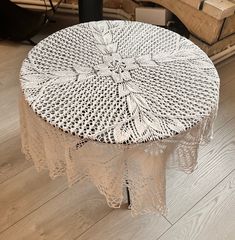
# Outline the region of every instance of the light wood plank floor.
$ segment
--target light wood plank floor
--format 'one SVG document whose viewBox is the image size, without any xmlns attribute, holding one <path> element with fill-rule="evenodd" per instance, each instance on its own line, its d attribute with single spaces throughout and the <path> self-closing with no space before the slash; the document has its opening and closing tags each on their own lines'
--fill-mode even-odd
<svg viewBox="0 0 235 240">
<path fill-rule="evenodd" d="M 201 147 L 199 157 L 199 165 L 196 171 L 188 175 L 178 171 L 168 170 L 167 175 L 167 203 L 169 210 L 167 217 L 155 216 L 141 216 L 132 218 L 125 205 L 121 209 L 113 210 L 108 207 L 105 200 L 91 183 L 77 183 L 72 188 L 68 188 L 65 178 L 59 178 L 53 181 L 49 179 L 47 172 L 37 173 L 31 163 L 26 161 L 20 150 L 19 123 L 17 100 L 19 88 L 18 76 L 21 63 L 31 48 L 29 45 L 1 41 L 0 46 L 0 240 L 113 240 L 228 240 L 235 240 L 235 234 L 235 90 L 235 56 L 217 65 L 218 72 L 221 78 L 221 87 L 219 111 L 215 124 L 214 139 L 209 145 Z M 34 39 L 40 39 L 51 32 L 50 25 L 43 34 Z"/>
</svg>

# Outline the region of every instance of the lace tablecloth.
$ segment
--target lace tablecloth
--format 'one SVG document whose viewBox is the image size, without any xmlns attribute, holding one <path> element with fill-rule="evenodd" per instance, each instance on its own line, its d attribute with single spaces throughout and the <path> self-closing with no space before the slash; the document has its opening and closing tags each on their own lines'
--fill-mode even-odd
<svg viewBox="0 0 235 240">
<path fill-rule="evenodd" d="M 105 196 L 110 207 L 120 207 L 123 200 L 123 188 L 127 185 L 130 191 L 132 214 L 139 214 L 156 212 L 165 213 L 165 170 L 167 166 L 177 168 L 187 172 L 193 171 L 197 161 L 197 154 L 199 145 L 210 140 L 212 132 L 212 124 L 217 112 L 219 89 L 219 77 L 210 59 L 193 43 L 177 34 L 161 28 L 147 24 L 125 21 L 101 21 L 76 25 L 54 33 L 32 49 L 23 63 L 20 77 L 23 94 L 20 102 L 23 151 L 29 159 L 33 160 L 38 170 L 48 169 L 52 178 L 66 174 L 70 185 L 85 178 L 90 179 Z"/>
</svg>

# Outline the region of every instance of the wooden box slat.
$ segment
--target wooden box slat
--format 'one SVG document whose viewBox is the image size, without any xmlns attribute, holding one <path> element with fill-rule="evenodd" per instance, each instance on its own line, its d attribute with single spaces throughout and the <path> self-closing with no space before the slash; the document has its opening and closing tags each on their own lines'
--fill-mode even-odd
<svg viewBox="0 0 235 240">
<path fill-rule="evenodd" d="M 235 34 L 235 15 L 231 16 L 225 19 L 225 20 L 221 34 L 220 39 L 222 39 L 232 34 Z"/>
<path fill-rule="evenodd" d="M 199 39 L 191 35 L 190 38 L 190 40 L 200 47 L 206 54 L 210 57 L 214 56 L 222 52 L 231 50 L 234 48 L 235 44 L 235 34 L 233 34 L 227 37 L 222 40 L 218 41 L 212 45 L 209 45 L 204 42 L 203 42 Z M 233 51 L 234 53 L 234 50 Z"/>
<path fill-rule="evenodd" d="M 235 3 L 232 2 L 227 0 L 206 0 L 203 5 L 203 9 L 202 10 L 209 15 L 219 20 L 220 20 L 233 15 L 235 10 Z"/>
<path fill-rule="evenodd" d="M 180 0 L 183 2 L 197 9 L 199 9 L 201 4 L 204 0 Z"/>
<path fill-rule="evenodd" d="M 43 11 L 49 10 L 48 11 L 52 10 L 51 7 L 48 6 L 47 8 L 44 6 L 36 5 L 22 4 L 17 3 L 18 6 L 24 8 L 32 10 Z"/>
<path fill-rule="evenodd" d="M 132 15 L 133 17 L 135 14 L 135 10 L 139 5 L 139 4 L 131 0 L 122 0 L 122 5 L 121 5 L 123 10 L 128 13 Z"/>
<path fill-rule="evenodd" d="M 48 11 L 52 10 L 52 8 L 49 1 L 47 0 L 45 0 L 45 2 L 42 0 L 10 0 L 19 6 L 25 8 L 35 10 L 41 11 L 45 11 L 48 10 Z M 51 0 L 54 7 L 57 7 L 60 2 L 60 1 Z"/>
<path fill-rule="evenodd" d="M 103 6 L 107 8 L 109 8 L 120 9 L 122 6 L 122 0 L 110 0 L 112 1 L 108 0 L 103 0 Z"/>
</svg>

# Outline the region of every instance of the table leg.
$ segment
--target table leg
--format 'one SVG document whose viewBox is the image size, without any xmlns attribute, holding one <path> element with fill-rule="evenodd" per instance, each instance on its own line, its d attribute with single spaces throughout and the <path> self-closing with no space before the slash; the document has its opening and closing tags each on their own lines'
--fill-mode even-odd
<svg viewBox="0 0 235 240">
<path fill-rule="evenodd" d="M 128 208 L 130 211 L 131 207 L 131 202 L 129 189 L 130 188 L 126 187 L 127 194 Z"/>
<path fill-rule="evenodd" d="M 102 20 L 103 16 L 103 0 L 78 0 L 79 4 L 79 17 L 80 23 L 85 22 L 93 21 L 97 21 Z"/>
</svg>

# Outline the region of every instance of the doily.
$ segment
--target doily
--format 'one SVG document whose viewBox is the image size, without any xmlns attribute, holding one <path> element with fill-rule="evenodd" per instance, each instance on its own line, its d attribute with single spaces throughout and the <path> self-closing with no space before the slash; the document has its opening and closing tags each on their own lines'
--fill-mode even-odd
<svg viewBox="0 0 235 240">
<path fill-rule="evenodd" d="M 105 197 L 110 207 L 120 207 L 124 197 L 122 187 L 129 186 L 132 214 L 158 213 L 166 213 L 165 198 L 165 167 L 171 167 L 192 173 L 197 163 L 198 145 L 211 139 L 213 122 L 217 112 L 219 95 L 219 77 L 210 59 L 193 43 L 177 34 L 161 28 L 147 24 L 125 21 L 102 21 L 81 24 L 64 29 L 51 35 L 32 49 L 23 63 L 20 76 L 23 94 L 20 102 L 22 145 L 23 151 L 28 159 L 33 160 L 38 170 L 48 169 L 51 177 L 66 175 L 70 185 L 83 179 L 90 179 Z"/>
</svg>

